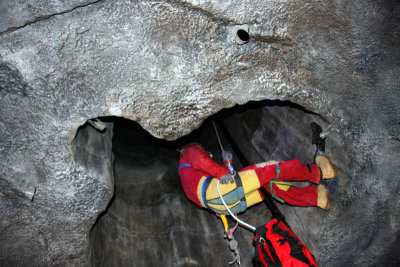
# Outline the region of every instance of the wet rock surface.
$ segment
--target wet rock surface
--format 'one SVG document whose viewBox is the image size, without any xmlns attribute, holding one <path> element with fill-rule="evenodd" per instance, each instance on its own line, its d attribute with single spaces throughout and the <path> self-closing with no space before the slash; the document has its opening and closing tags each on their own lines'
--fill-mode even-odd
<svg viewBox="0 0 400 267">
<path fill-rule="evenodd" d="M 156 137 L 172 140 L 187 134 L 199 126 L 208 117 L 222 109 L 253 100 L 272 99 L 288 100 L 322 116 L 338 130 L 335 143 L 330 143 L 330 152 L 343 175 L 332 189 L 337 191 L 333 210 L 328 214 L 308 209 L 284 208 L 299 227 L 296 232 L 307 242 L 323 266 L 384 265 L 398 265 L 398 260 L 394 256 L 399 249 L 399 205 L 398 162 L 400 146 L 398 135 L 400 94 L 399 43 L 400 8 L 397 1 L 267 1 L 223 1 L 54 1 L 38 0 L 34 1 L 2 1 L 0 28 L 0 178 L 1 241 L 0 260 L 2 265 L 89 265 L 89 232 L 99 214 L 105 210 L 114 192 L 112 165 L 111 129 L 104 132 L 95 130 L 85 139 L 90 148 L 102 148 L 77 155 L 75 133 L 90 119 L 106 116 L 118 116 L 136 121 L 147 131 Z M 269 134 L 269 126 L 252 127 L 255 133 L 248 138 L 261 156 L 299 157 L 298 151 L 284 149 L 288 137 L 278 138 L 270 149 L 261 145 L 266 140 L 301 124 L 290 121 L 276 133 Z M 240 46 L 235 42 L 237 25 L 248 25 L 250 41 Z M 285 118 L 280 117 L 270 123 L 276 125 Z M 309 160 L 309 150 L 304 156 L 305 161 Z M 174 188 L 171 178 L 164 178 Z M 36 188 L 33 202 L 30 197 Z"/>
</svg>

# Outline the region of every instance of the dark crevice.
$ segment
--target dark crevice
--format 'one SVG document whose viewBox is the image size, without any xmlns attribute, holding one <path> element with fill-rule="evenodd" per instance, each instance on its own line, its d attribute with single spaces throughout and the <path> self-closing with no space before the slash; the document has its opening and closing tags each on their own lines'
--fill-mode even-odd
<svg viewBox="0 0 400 267">
<path fill-rule="evenodd" d="M 0 35 L 13 32 L 39 22 L 46 20 L 55 16 L 57 16 L 67 14 L 74 11 L 75 10 L 89 6 L 97 3 L 102 1 L 104 0 L 98 0 L 92 2 L 81 5 L 76 6 L 67 10 L 52 14 L 46 15 L 36 16 L 38 17 L 33 18 L 33 20 L 26 22 L 24 25 L 20 26 L 9 27 L 7 30 L 0 32 Z"/>
</svg>

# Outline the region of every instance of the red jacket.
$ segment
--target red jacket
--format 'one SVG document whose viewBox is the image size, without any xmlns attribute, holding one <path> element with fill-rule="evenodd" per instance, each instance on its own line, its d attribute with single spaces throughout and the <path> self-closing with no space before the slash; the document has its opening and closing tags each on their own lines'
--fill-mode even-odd
<svg viewBox="0 0 400 267">
<path fill-rule="evenodd" d="M 189 199 L 201 207 L 201 204 L 198 198 L 197 193 L 198 185 L 202 177 L 212 176 L 218 179 L 230 171 L 228 169 L 226 166 L 221 166 L 212 160 L 204 150 L 200 146 L 194 146 L 187 149 L 181 158 L 179 163 L 180 165 L 179 172 L 181 183 L 185 193 Z"/>
</svg>

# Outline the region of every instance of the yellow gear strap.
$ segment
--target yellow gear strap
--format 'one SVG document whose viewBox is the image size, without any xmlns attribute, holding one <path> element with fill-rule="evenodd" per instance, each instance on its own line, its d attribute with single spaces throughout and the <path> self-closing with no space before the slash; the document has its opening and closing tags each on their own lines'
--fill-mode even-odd
<svg viewBox="0 0 400 267">
<path fill-rule="evenodd" d="M 226 217 L 226 215 L 221 214 L 220 217 L 223 223 L 225 232 L 227 233 L 228 231 L 228 223 Z"/>
</svg>

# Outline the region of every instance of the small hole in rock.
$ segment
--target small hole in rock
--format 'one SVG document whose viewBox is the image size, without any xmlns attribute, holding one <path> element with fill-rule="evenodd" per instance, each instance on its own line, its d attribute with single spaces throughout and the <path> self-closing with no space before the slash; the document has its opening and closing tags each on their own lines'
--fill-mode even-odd
<svg viewBox="0 0 400 267">
<path fill-rule="evenodd" d="M 242 29 L 240 29 L 237 31 L 237 35 L 240 40 L 244 43 L 248 42 L 250 38 L 250 36 L 248 32 Z"/>
</svg>

